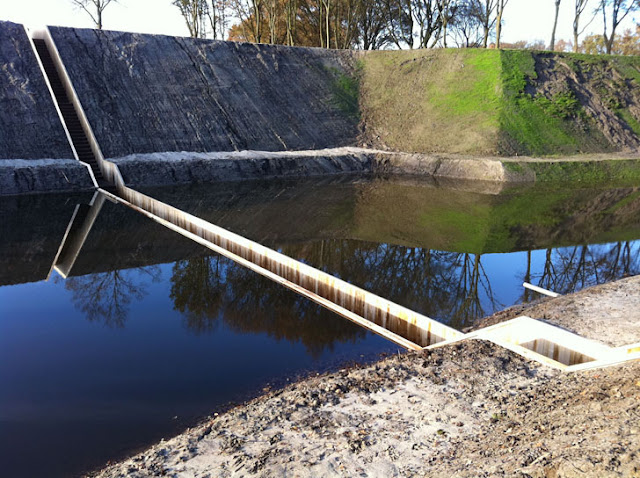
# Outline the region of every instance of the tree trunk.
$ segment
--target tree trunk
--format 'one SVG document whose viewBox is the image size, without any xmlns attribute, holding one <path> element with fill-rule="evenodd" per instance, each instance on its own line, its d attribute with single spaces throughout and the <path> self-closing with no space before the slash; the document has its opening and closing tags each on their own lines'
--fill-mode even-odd
<svg viewBox="0 0 640 478">
<path fill-rule="evenodd" d="M 443 17 L 443 47 L 446 48 L 447 48 L 447 27 L 448 19 L 445 11 L 445 15 Z"/>
<path fill-rule="evenodd" d="M 261 4 L 262 0 L 253 0 L 255 26 L 254 31 L 254 35 L 256 43 L 261 43 L 261 25 L 262 21 L 261 14 Z"/>
<path fill-rule="evenodd" d="M 501 31 L 501 25 L 503 14 L 504 8 L 508 0 L 498 0 L 497 8 L 496 23 L 496 49 L 500 49 Z"/>
<path fill-rule="evenodd" d="M 326 16 L 325 20 L 326 24 L 326 48 L 329 49 L 330 47 L 330 0 L 326 0 Z"/>
<path fill-rule="evenodd" d="M 490 19 L 493 8 L 489 0 L 485 0 L 485 7 L 484 16 L 482 19 L 482 23 L 484 32 L 483 39 L 483 46 L 485 49 L 488 47 L 488 43 L 490 32 L 491 23 Z"/>
<path fill-rule="evenodd" d="M 556 6 L 555 13 L 554 22 L 553 26 L 551 39 L 550 46 L 550 50 L 554 52 L 555 46 L 555 38 L 558 19 L 561 0 L 555 0 L 555 8 Z"/>
<path fill-rule="evenodd" d="M 323 0 L 319 0 L 319 6 L 318 11 L 319 13 L 318 30 L 320 42 L 320 47 L 324 49 L 324 43 L 323 22 Z"/>
<path fill-rule="evenodd" d="M 292 0 L 288 0 L 286 7 L 286 44 L 289 46 L 293 46 L 292 23 Z"/>
<path fill-rule="evenodd" d="M 604 28 L 603 37 L 605 48 L 606 53 L 610 55 L 611 49 L 611 45 L 613 37 L 613 31 L 610 38 L 608 38 L 607 33 L 607 24 L 606 7 L 607 3 L 606 0 L 602 0 L 600 6 L 603 16 L 603 20 Z"/>
</svg>

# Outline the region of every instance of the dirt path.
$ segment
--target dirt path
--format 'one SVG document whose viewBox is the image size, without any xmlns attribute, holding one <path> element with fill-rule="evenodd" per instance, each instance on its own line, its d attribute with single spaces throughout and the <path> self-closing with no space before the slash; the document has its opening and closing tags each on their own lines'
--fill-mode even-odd
<svg viewBox="0 0 640 478">
<path fill-rule="evenodd" d="M 248 476 L 527 476 L 640 476 L 640 362 L 598 370 L 566 374 L 535 364 L 487 342 L 472 341 L 427 352 L 408 353 L 387 358 L 378 363 L 312 378 L 255 399 L 132 458 L 97 473 L 101 477 L 177 476 L 181 477 Z M 591 300 L 606 310 L 608 297 L 614 297 L 621 318 L 632 312 L 638 326 L 638 278 L 582 292 L 571 296 L 539 304 L 549 317 L 563 317 L 575 327 L 587 316 L 579 313 L 581 303 Z M 600 335 L 595 317 L 589 333 Z M 621 290 L 629 292 L 625 303 Z"/>
</svg>

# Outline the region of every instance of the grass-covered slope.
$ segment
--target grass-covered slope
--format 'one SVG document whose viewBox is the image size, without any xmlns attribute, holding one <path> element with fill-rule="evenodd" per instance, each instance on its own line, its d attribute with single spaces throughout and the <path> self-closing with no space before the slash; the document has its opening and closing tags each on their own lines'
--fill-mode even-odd
<svg viewBox="0 0 640 478">
<path fill-rule="evenodd" d="M 415 152 L 426 152 L 437 151 L 459 153 L 490 153 L 494 151 L 499 135 L 500 127 L 499 114 L 502 95 L 502 86 L 500 80 L 500 54 L 496 51 L 457 50 L 373 51 L 363 56 L 361 71 L 361 111 L 368 137 L 378 144 L 383 144 L 400 151 Z"/>
<path fill-rule="evenodd" d="M 633 57 L 595 56 L 524 51 L 467 49 L 463 50 L 434 50 L 371 52 L 361 58 L 360 100 L 363 120 L 369 142 L 398 150 L 412 152 L 440 152 L 511 155 L 522 154 L 539 156 L 595 152 L 607 152 L 639 149 L 640 142 L 640 59 Z"/>
</svg>

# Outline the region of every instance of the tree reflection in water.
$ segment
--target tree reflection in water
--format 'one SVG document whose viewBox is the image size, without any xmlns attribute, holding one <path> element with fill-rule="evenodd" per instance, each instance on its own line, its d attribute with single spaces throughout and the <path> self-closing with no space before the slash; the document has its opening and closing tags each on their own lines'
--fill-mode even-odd
<svg viewBox="0 0 640 478">
<path fill-rule="evenodd" d="M 179 261 L 174 266 L 171 281 L 171 295 L 175 309 L 182 312 L 187 329 L 197 334 L 211 332 L 222 322 L 232 330 L 242 333 L 265 333 L 276 339 L 302 343 L 312 357 L 317 357 L 326 350 L 333 350 L 335 343 L 354 342 L 365 337 L 365 330 L 325 310 L 311 301 L 221 256 L 212 256 Z"/>
<path fill-rule="evenodd" d="M 488 308 L 495 309 L 501 305 L 496 298 L 480 254 L 458 253 L 387 244 L 380 244 L 351 240 L 325 240 L 316 242 L 283 247 L 282 252 L 312 265 L 392 301 L 436 319 L 442 320 L 454 327 L 463 327 L 475 318 L 483 316 Z"/>
<path fill-rule="evenodd" d="M 482 261 L 487 257 L 480 254 L 460 253 L 342 239 L 331 239 L 282 246 L 282 252 L 388 299 L 460 329 L 469 325 L 475 320 L 510 305 L 513 301 L 505 303 L 503 292 L 491 286 L 496 279 L 486 271 Z M 222 322 L 231 329 L 243 333 L 265 333 L 279 340 L 302 343 L 313 357 L 332 349 L 335 343 L 355 341 L 365 336 L 365 331 L 281 286 L 220 256 L 209 256 L 175 262 L 173 267 L 170 294 L 175 309 L 181 312 L 187 329 L 196 334 L 210 333 Z M 585 245 L 527 252 L 524 265 L 521 254 L 514 254 L 510 269 L 524 271 L 512 279 L 516 288 L 523 280 L 565 294 L 593 285 L 640 273 L 640 240 L 598 245 Z M 123 327 L 131 303 L 146 296 L 146 280 L 160 281 L 160 270 L 156 265 L 137 269 L 112 271 L 67 279 L 65 287 L 72 292 L 74 302 L 90 321 L 101 321 L 111 327 Z M 519 302 L 529 302 L 535 296 L 524 288 Z"/>
<path fill-rule="evenodd" d="M 92 322 L 101 322 L 109 327 L 120 328 L 124 327 L 132 300 L 142 300 L 147 294 L 147 279 L 157 283 L 160 279 L 161 272 L 159 266 L 148 266 L 134 269 L 117 270 L 69 278 L 65 282 L 65 288 L 72 292 L 72 300 L 76 308 L 83 312 L 88 320 Z"/>
<path fill-rule="evenodd" d="M 472 324 L 474 320 L 490 314 L 512 304 L 499 299 L 504 296 L 491 285 L 496 278 L 489 275 L 482 264 L 487 255 L 440 251 L 350 240 L 325 240 L 316 242 L 283 247 L 282 252 L 331 273 L 374 293 L 460 329 Z M 607 282 L 640 273 L 640 241 L 627 242 L 599 245 L 585 245 L 545 250 L 543 260 L 539 251 L 528 251 L 524 276 L 514 278 L 514 285 L 518 288 L 521 282 L 537 282 L 540 286 L 565 294 L 590 286 Z M 513 254 L 514 260 L 509 266 L 513 271 L 522 270 L 521 254 Z M 529 302 L 534 295 L 524 287 L 520 302 Z"/>
<path fill-rule="evenodd" d="M 609 244 L 599 245 L 586 245 L 546 250 L 544 265 L 540 274 L 529 274 L 534 281 L 541 287 L 563 294 L 571 293 L 586 287 L 607 282 L 629 276 L 640 274 L 640 241 L 631 242 L 626 241 Z"/>
</svg>

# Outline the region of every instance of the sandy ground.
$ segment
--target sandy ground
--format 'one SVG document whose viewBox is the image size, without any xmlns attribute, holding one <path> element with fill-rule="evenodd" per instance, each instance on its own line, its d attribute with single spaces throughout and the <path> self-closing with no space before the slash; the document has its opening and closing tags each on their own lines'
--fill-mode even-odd
<svg viewBox="0 0 640 478">
<path fill-rule="evenodd" d="M 546 299 L 530 305 L 518 305 L 504 310 L 480 321 L 471 329 L 479 329 L 523 315 L 548 322 L 580 335 L 614 347 L 640 342 L 640 275 L 585 289 L 579 292 L 552 300 Z"/>
<path fill-rule="evenodd" d="M 372 365 L 353 368 L 311 378 L 267 394 L 207 421 L 134 457 L 100 471 L 98 477 L 138 477 L 161 476 L 190 477 L 263 476 L 357 476 L 368 477 L 413 476 L 594 476 L 640 476 L 640 362 L 585 372 L 564 373 L 536 364 L 487 342 L 470 341 L 428 352 L 415 352 L 389 357 Z M 602 314 L 581 313 L 586 306 L 605 311 L 615 303 L 617 323 L 629 325 L 628 333 L 637 334 L 640 318 L 638 306 L 638 277 L 534 305 L 529 314 L 542 309 L 548 321 L 562 316 L 562 325 L 600 336 L 605 342 L 618 340 L 615 334 L 603 335 L 612 325 L 599 325 Z M 508 314 L 484 322 L 505 320 Z"/>
</svg>

